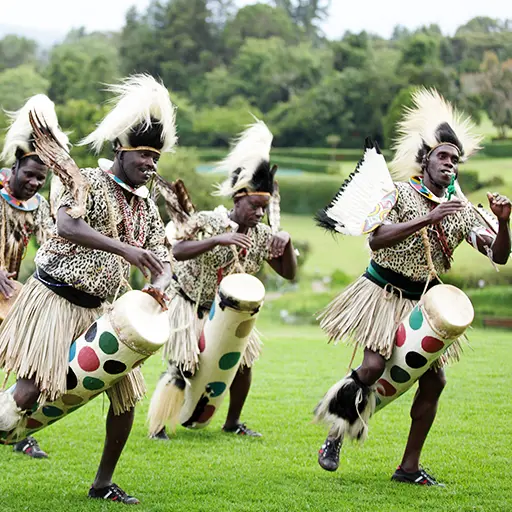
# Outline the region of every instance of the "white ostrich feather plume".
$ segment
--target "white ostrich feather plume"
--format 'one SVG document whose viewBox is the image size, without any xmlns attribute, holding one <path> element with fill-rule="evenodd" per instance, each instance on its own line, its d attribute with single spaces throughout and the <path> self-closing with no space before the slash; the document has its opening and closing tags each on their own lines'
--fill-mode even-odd
<svg viewBox="0 0 512 512">
<path fill-rule="evenodd" d="M 65 148 L 69 149 L 69 140 L 66 134 L 61 131 L 55 109 L 54 103 L 44 94 L 39 94 L 30 98 L 20 110 L 13 112 L 6 112 L 11 122 L 6 135 L 3 150 L 0 157 L 7 165 L 11 165 L 15 161 L 17 148 L 21 148 L 26 154 L 32 150 L 29 142 L 32 137 L 32 129 L 29 118 L 29 111 L 35 112 L 38 118 L 45 123 L 52 132 L 59 143 Z"/>
<path fill-rule="evenodd" d="M 232 148 L 226 158 L 217 164 L 215 168 L 218 171 L 223 171 L 228 173 L 228 177 L 222 184 L 218 185 L 218 190 L 214 192 L 214 195 L 225 196 L 231 196 L 240 190 L 249 186 L 256 171 L 262 162 L 270 162 L 270 152 L 273 136 L 266 124 L 262 121 L 255 118 L 255 122 L 247 127 L 233 142 Z M 241 168 L 236 183 L 232 185 L 233 173 Z"/>
<path fill-rule="evenodd" d="M 417 161 L 418 152 L 425 142 L 429 147 L 437 146 L 439 142 L 436 137 L 436 131 L 440 124 L 447 123 L 456 134 L 462 145 L 464 152 L 464 158 L 468 158 L 480 148 L 481 137 L 475 133 L 475 125 L 470 119 L 452 107 L 436 90 L 421 88 L 414 93 L 412 98 L 414 107 L 405 109 L 404 116 L 398 124 L 398 137 L 394 144 L 395 156 L 390 165 L 391 173 L 395 181 L 406 181 L 410 176 L 422 173 L 421 165 Z"/>
<path fill-rule="evenodd" d="M 138 74 L 126 78 L 118 84 L 108 85 L 106 89 L 117 96 L 110 101 L 116 106 L 105 117 L 98 126 L 95 131 L 80 141 L 80 145 L 90 145 L 98 153 L 106 141 L 112 142 L 117 138 L 124 147 L 129 147 L 128 137 L 131 129 L 135 126 L 142 124 L 148 129 L 152 123 L 152 118 L 157 120 L 162 126 L 162 152 L 170 152 L 177 142 L 175 115 L 175 108 L 170 99 L 169 94 L 164 85 L 156 80 L 152 76 L 145 74 Z"/>
</svg>

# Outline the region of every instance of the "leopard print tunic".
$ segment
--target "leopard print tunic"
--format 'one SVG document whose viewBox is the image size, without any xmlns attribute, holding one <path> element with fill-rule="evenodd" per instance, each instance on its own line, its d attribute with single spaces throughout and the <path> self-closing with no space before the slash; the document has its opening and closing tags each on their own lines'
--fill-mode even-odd
<svg viewBox="0 0 512 512">
<path fill-rule="evenodd" d="M 89 168 L 81 171 L 90 185 L 84 219 L 93 229 L 106 236 L 118 239 L 127 244 L 132 238 L 143 248 L 151 251 L 163 262 L 170 262 L 169 254 L 164 242 L 165 238 L 164 227 L 156 206 L 151 198 L 143 199 L 134 195 L 123 207 L 131 209 L 133 222 L 127 231 L 119 198 L 121 187 L 102 170 Z M 35 264 L 56 279 L 104 300 L 114 295 L 122 284 L 123 279 L 128 277 L 130 266 L 126 261 L 114 254 L 81 246 L 55 235 L 40 248 L 36 256 Z M 64 192 L 58 200 L 58 208 L 73 205 L 73 198 L 69 192 Z"/>
<path fill-rule="evenodd" d="M 419 231 L 392 247 L 372 251 L 371 256 L 375 262 L 384 267 L 404 275 L 414 281 L 426 281 L 429 274 L 425 248 Z M 400 182 L 395 184 L 398 191 L 398 200 L 383 223 L 404 223 L 418 218 L 427 214 L 436 206 L 435 202 L 421 194 L 412 187 L 410 183 Z M 472 233 L 486 231 L 480 220 L 475 215 L 469 203 L 462 211 L 444 218 L 441 224 L 450 253 L 465 240 L 470 238 Z M 448 271 L 451 263 L 444 253 L 440 239 L 433 227 L 428 225 L 428 235 L 431 247 L 432 258 L 436 272 L 440 275 Z"/>
<path fill-rule="evenodd" d="M 173 296 L 180 287 L 191 300 L 208 309 L 215 297 L 218 283 L 221 277 L 237 271 L 233 250 L 231 246 L 218 246 L 194 259 L 174 262 L 174 271 L 177 281 L 173 280 L 169 291 Z M 256 227 L 249 230 L 247 234 L 251 237 L 252 245 L 248 251 L 243 250 L 238 252 L 238 261 L 246 273 L 253 274 L 257 273 L 264 261 L 268 256 L 269 247 L 272 236 L 271 229 L 263 223 L 259 223 Z M 196 226 L 195 234 L 192 239 L 200 240 L 229 232 L 237 231 L 238 225 L 229 218 L 227 209 L 221 206 L 212 211 L 199 212 L 191 222 Z"/>
</svg>

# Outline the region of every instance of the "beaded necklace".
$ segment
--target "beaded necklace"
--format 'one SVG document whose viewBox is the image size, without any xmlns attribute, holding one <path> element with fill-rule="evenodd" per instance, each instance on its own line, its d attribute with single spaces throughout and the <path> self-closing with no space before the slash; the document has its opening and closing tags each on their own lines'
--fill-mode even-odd
<svg viewBox="0 0 512 512">
<path fill-rule="evenodd" d="M 136 196 L 133 197 L 134 204 L 133 208 L 129 203 L 120 186 L 114 186 L 115 196 L 123 217 L 122 226 L 126 241 L 130 245 L 138 247 L 142 247 L 146 239 L 147 215 L 146 210 L 144 207 L 143 200 Z M 140 219 L 137 239 L 135 239 L 135 231 L 134 216 L 136 216 Z"/>
</svg>

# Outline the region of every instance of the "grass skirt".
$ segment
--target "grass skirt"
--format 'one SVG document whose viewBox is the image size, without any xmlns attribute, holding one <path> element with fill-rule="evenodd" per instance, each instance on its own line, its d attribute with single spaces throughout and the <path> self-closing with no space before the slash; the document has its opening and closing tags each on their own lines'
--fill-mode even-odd
<svg viewBox="0 0 512 512">
<path fill-rule="evenodd" d="M 70 346 L 95 320 L 103 314 L 103 307 L 90 309 L 76 306 L 53 292 L 32 276 L 24 286 L 18 298 L 0 327 L 0 367 L 7 372 L 16 374 L 17 378 L 33 378 L 40 391 L 39 404 L 55 400 L 66 392 L 66 379 Z M 116 415 L 122 414 L 132 408 L 145 395 L 145 384 L 140 368 L 136 368 L 111 388 L 106 391 Z"/>
<path fill-rule="evenodd" d="M 198 342 L 207 319 L 209 315 L 205 314 L 202 319 L 198 318 L 195 305 L 185 299 L 177 293 L 171 298 L 168 308 L 168 312 L 171 330 L 171 334 L 169 340 L 164 346 L 163 355 L 164 359 L 171 362 L 177 363 L 183 371 L 189 371 L 194 373 L 198 364 L 200 351 L 199 350 Z M 253 329 L 250 335 L 247 347 L 242 357 L 241 367 L 251 367 L 259 357 L 262 344 L 257 330 Z"/>
<path fill-rule="evenodd" d="M 403 298 L 388 289 L 384 289 L 364 277 L 360 277 L 332 301 L 319 315 L 320 326 L 326 333 L 331 341 L 337 342 L 342 341 L 362 347 L 381 354 L 385 359 L 389 359 L 393 350 L 396 331 L 400 323 L 412 310 L 418 301 Z M 460 341 L 456 340 L 440 358 L 434 363 L 434 367 L 459 360 L 461 351 Z"/>
</svg>

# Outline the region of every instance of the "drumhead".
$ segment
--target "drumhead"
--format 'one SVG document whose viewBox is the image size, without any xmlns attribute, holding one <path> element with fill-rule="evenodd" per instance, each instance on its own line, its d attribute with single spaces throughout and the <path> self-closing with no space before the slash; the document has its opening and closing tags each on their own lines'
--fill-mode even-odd
<svg viewBox="0 0 512 512">
<path fill-rule="evenodd" d="M 172 244 L 176 242 L 176 227 L 173 221 L 171 221 L 166 225 L 165 229 L 165 233 L 168 243 Z"/>
<path fill-rule="evenodd" d="M 241 273 L 239 274 L 232 274 L 225 277 L 221 282 L 219 286 L 219 289 L 222 294 L 234 300 L 239 302 L 257 305 L 262 302 L 265 296 L 265 288 L 261 281 L 253 275 Z"/>
<path fill-rule="evenodd" d="M 451 339 L 460 336 L 472 322 L 474 318 L 474 310 L 470 300 L 464 292 L 454 286 L 441 284 L 433 287 L 426 293 L 422 300 L 424 311 L 432 329 L 447 339 Z"/>
<path fill-rule="evenodd" d="M 167 312 L 162 309 L 155 299 L 148 294 L 137 290 L 133 290 L 126 293 L 113 303 L 113 309 L 112 313 L 117 327 L 127 335 L 133 338 L 131 345 L 135 344 L 144 350 L 150 350 L 155 347 L 157 348 L 164 344 L 168 339 L 170 335 L 170 328 Z"/>
</svg>

